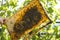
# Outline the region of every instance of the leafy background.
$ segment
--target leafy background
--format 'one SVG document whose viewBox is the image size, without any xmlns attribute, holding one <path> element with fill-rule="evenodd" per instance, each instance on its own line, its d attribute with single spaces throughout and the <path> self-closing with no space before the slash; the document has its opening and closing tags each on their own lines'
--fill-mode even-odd
<svg viewBox="0 0 60 40">
<path fill-rule="evenodd" d="M 60 40 L 60 2 L 59 4 L 60 0 L 39 0 L 42 4 L 44 8 L 45 8 L 47 12 L 49 17 L 50 17 L 53 22 L 53 23 L 44 28 L 40 30 L 41 31 L 36 34 L 32 36 L 33 37 L 29 39 L 34 40 Z M 28 4 L 31 0 L 22 0 L 24 1 L 20 0 L 0 0 L 0 16 L 4 18 L 8 18 L 12 16 L 17 10 L 22 8 Z M 3 25 L 1 26 L 0 24 L 0 40 L 11 40 L 11 39 L 5 25 Z M 20 38 L 20 40 L 21 40 L 21 39 Z"/>
</svg>

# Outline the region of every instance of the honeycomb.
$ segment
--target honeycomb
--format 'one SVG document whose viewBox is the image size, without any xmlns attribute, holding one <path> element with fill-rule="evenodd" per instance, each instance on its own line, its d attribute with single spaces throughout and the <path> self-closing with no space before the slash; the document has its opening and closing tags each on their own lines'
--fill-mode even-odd
<svg viewBox="0 0 60 40">
<path fill-rule="evenodd" d="M 6 22 L 7 28 L 11 36 L 11 40 L 18 40 L 22 35 L 27 34 L 30 32 L 35 28 L 36 28 L 40 25 L 44 23 L 46 23 L 47 25 L 47 23 L 51 22 L 50 18 L 48 17 L 44 9 L 41 4 L 38 0 L 34 0 L 32 1 L 27 5 L 23 8 L 15 13 L 12 17 L 8 18 Z"/>
</svg>

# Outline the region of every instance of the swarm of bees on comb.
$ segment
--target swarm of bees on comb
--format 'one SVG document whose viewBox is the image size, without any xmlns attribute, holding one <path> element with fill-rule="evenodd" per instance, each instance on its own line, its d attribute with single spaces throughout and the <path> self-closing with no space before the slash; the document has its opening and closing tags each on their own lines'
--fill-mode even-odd
<svg viewBox="0 0 60 40">
<path fill-rule="evenodd" d="M 51 22 L 50 18 L 48 17 L 44 9 L 41 4 L 38 0 L 32 0 L 30 3 L 20 10 L 16 12 L 13 16 L 7 19 L 6 24 L 8 30 L 11 36 L 11 40 L 18 40 L 22 35 L 27 34 L 33 30 L 35 27 L 36 29 L 38 25 L 42 25 L 41 24 L 46 22 L 46 24 Z"/>
</svg>

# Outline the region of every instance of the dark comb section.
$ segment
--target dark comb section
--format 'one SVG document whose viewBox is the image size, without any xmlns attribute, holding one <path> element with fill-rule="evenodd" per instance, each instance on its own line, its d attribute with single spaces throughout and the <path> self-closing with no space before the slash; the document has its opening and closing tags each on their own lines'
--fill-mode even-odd
<svg viewBox="0 0 60 40">
<path fill-rule="evenodd" d="M 32 7 L 32 8 L 27 10 L 25 13 L 25 14 L 20 22 L 19 20 L 18 23 L 17 22 L 14 26 L 14 31 L 17 33 L 21 34 L 25 32 L 25 31 L 30 29 L 33 28 L 34 25 L 38 24 L 41 19 L 41 13 L 38 11 L 36 6 Z"/>
</svg>

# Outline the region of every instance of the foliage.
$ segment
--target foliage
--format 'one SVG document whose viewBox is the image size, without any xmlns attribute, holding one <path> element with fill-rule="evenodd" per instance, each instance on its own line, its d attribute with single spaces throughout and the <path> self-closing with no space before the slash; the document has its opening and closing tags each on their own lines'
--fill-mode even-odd
<svg viewBox="0 0 60 40">
<path fill-rule="evenodd" d="M 57 24 L 56 20 L 60 20 L 60 9 L 58 8 L 54 8 L 57 6 L 55 5 L 59 5 L 58 4 L 57 0 L 40 0 L 40 1 L 45 9 L 46 9 L 47 12 L 49 17 L 52 19 L 53 23 L 44 28 L 40 30 L 40 32 L 34 35 L 33 35 L 31 39 L 34 40 L 60 40 L 60 28 Z M 14 13 L 20 8 L 24 7 L 26 5 L 30 2 L 30 0 L 26 0 L 20 5 L 18 5 L 18 0 L 0 0 L 0 16 L 4 18 L 7 18 L 12 16 L 13 14 Z M 3 25 L 1 26 L 0 24 L 0 40 L 10 40 L 10 37 L 5 25 Z M 18 8 L 17 9 L 17 7 L 18 7 Z"/>
</svg>

